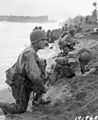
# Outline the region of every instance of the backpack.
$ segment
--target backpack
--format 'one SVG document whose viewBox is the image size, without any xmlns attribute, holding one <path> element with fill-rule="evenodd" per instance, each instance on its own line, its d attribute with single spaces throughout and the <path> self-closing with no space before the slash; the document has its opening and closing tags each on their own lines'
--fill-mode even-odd
<svg viewBox="0 0 98 120">
<path fill-rule="evenodd" d="M 10 86 L 12 86 L 14 84 L 14 80 L 17 78 L 18 72 L 16 66 L 16 64 L 13 65 L 13 66 L 5 71 L 6 77 L 6 81 L 5 82 Z"/>
</svg>

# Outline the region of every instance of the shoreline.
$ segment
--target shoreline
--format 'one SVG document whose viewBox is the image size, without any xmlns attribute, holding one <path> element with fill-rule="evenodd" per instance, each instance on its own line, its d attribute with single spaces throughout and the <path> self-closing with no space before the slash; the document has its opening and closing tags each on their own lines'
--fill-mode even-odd
<svg viewBox="0 0 98 120">
<path fill-rule="evenodd" d="M 0 85 L 0 91 L 7 88 L 9 86 L 5 84 L 1 84 L 3 85 Z"/>
<path fill-rule="evenodd" d="M 5 102 L 9 103 L 13 103 L 14 102 L 14 98 L 12 96 L 11 92 L 9 91 L 7 85 L 6 87 L 0 88 L 0 102 L 7 103 Z M 0 111 L 0 120 L 5 120 L 6 117 L 5 116 L 1 108 Z"/>
<path fill-rule="evenodd" d="M 9 91 L 7 87 L 0 89 L 0 102 L 9 102 L 10 103 L 14 101 L 14 98 L 12 97 L 12 93 Z"/>
</svg>

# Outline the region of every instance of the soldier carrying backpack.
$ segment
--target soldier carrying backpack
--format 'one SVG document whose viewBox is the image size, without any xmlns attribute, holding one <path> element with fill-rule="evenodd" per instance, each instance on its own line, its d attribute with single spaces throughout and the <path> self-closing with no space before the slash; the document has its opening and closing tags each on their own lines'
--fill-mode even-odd
<svg viewBox="0 0 98 120">
<path fill-rule="evenodd" d="M 13 98 L 14 96 L 15 101 L 16 102 L 11 104 L 7 103 L 0 103 L 0 107 L 3 111 L 5 114 L 10 113 L 12 114 L 23 113 L 27 110 L 30 94 L 32 91 L 36 93 L 35 97 L 34 98 L 32 103 L 38 104 L 41 103 L 47 103 L 47 101 L 42 100 L 42 96 L 47 90 L 44 83 L 44 73 L 42 68 L 41 70 L 41 63 L 39 58 L 37 54 L 37 51 L 44 48 L 45 46 L 45 40 L 47 39 L 44 33 L 40 30 L 36 30 L 32 32 L 31 31 L 30 38 L 30 42 L 31 42 L 30 46 L 26 47 L 25 50 L 22 51 L 18 58 L 18 59 L 14 65 L 6 71 L 6 83 L 11 87 L 12 93 Z"/>
</svg>

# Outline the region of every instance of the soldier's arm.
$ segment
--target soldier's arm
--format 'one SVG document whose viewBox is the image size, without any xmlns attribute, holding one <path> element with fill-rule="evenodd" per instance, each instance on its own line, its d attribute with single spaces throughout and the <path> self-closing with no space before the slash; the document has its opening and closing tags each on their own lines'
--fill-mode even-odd
<svg viewBox="0 0 98 120">
<path fill-rule="evenodd" d="M 83 74 L 80 72 L 75 72 L 76 77 L 77 76 L 81 76 Z"/>
<path fill-rule="evenodd" d="M 89 71 L 89 73 L 94 73 L 96 70 L 96 68 L 91 68 Z"/>
<path fill-rule="evenodd" d="M 96 70 L 96 68 L 92 68 L 88 71 L 86 72 L 81 76 L 86 76 L 95 72 Z"/>
<path fill-rule="evenodd" d="M 41 72 L 36 60 L 35 55 L 31 53 L 29 53 L 27 57 L 26 71 L 27 73 L 28 78 L 31 80 L 34 85 L 38 87 L 41 91 L 45 93 L 46 92 L 46 88 L 45 87 L 44 82 L 41 77 Z"/>
<path fill-rule="evenodd" d="M 74 63 L 74 65 L 73 70 L 76 76 L 81 76 L 82 75 L 81 68 L 79 62 L 78 62 Z"/>
<path fill-rule="evenodd" d="M 30 52 L 28 53 L 26 59 L 27 57 L 26 64 L 26 70 L 28 78 L 32 81 L 32 80 L 36 79 L 40 79 L 41 77 L 41 72 L 39 67 L 35 58 L 35 55 L 32 53 Z"/>
</svg>

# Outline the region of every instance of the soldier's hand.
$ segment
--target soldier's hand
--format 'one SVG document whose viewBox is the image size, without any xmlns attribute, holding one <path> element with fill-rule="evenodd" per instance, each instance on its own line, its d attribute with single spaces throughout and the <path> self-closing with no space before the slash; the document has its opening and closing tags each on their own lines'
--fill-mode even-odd
<svg viewBox="0 0 98 120">
<path fill-rule="evenodd" d="M 48 90 L 49 89 L 47 85 L 45 85 L 44 88 L 44 92 L 45 94 Z"/>
<path fill-rule="evenodd" d="M 84 76 L 84 77 L 90 74 L 88 73 L 90 72 L 86 72 L 83 74 L 81 75 Z"/>
<path fill-rule="evenodd" d="M 49 90 L 49 86 L 46 84 L 45 83 L 45 87 L 47 91 Z"/>
<path fill-rule="evenodd" d="M 89 71 L 89 73 L 94 73 L 96 70 L 96 68 L 91 68 Z"/>
</svg>

